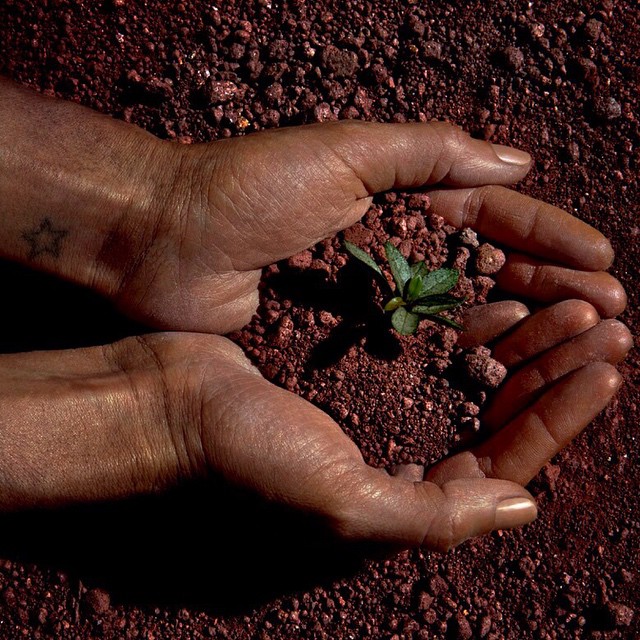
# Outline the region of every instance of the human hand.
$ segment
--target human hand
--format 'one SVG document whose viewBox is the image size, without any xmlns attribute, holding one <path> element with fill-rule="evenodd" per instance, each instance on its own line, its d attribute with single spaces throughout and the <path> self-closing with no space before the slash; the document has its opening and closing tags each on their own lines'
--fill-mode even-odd
<svg viewBox="0 0 640 640">
<path fill-rule="evenodd" d="M 602 235 L 565 213 L 499 187 L 471 186 L 492 182 L 507 183 L 525 175 L 529 163 L 503 163 L 490 144 L 474 141 L 447 125 L 373 125 L 350 123 L 285 130 L 239 140 L 185 148 L 164 144 L 124 124 L 109 122 L 103 140 L 128 139 L 124 149 L 110 149 L 108 172 L 100 158 L 91 165 L 102 177 L 99 185 L 93 184 L 90 170 L 72 192 L 81 217 L 90 211 L 87 227 L 67 254 L 60 245 L 74 230 L 59 225 L 68 224 L 68 195 L 55 180 L 56 199 L 46 189 L 27 205 L 44 201 L 55 213 L 45 252 L 30 251 L 39 266 L 94 287 L 117 300 L 123 310 L 157 325 L 221 332 L 242 324 L 254 307 L 260 265 L 287 256 L 352 223 L 367 209 L 373 192 L 394 186 L 402 188 L 441 181 L 456 188 L 432 193 L 433 209 L 453 224 L 468 225 L 519 250 L 567 264 L 571 269 L 546 265 L 529 258 L 512 257 L 498 278 L 506 289 L 546 302 L 571 295 L 591 301 L 605 317 L 622 310 L 626 296 L 616 280 L 601 272 L 612 260 L 610 247 Z M 130 341 L 106 349 L 33 356 L 5 356 L 3 459 L 12 463 L 4 470 L 3 508 L 109 498 L 154 490 L 212 470 L 271 497 L 303 507 L 329 519 L 343 535 L 415 543 L 415 539 L 394 529 L 399 507 L 432 507 L 441 502 L 444 522 L 425 535 L 428 545 L 441 548 L 486 528 L 504 487 L 525 498 L 523 487 L 494 483 L 513 479 L 497 475 L 493 464 L 443 462 L 446 474 L 415 490 L 365 466 L 355 447 L 328 417 L 252 373 L 251 384 L 237 354 L 222 338 L 179 335 Z M 536 453 L 542 433 L 533 436 L 530 474 L 589 420 L 610 397 L 620 377 L 609 365 L 595 362 L 557 382 L 533 405 L 511 409 L 527 430 L 538 406 L 548 413 L 557 408 L 564 438 Z M 363 498 L 356 514 L 325 494 L 308 495 L 306 456 L 325 487 L 352 478 L 356 498 Z M 281 457 L 269 445 L 277 440 L 251 442 L 246 451 L 215 439 L 229 433 L 230 441 L 269 414 L 281 432 L 263 431 L 285 443 Z M 248 391 L 245 408 L 234 403 L 218 421 L 214 402 L 208 421 L 197 416 L 203 407 L 202 392 L 224 388 L 219 406 L 228 407 L 234 378 Z M 472 309 L 466 340 L 475 335 L 473 325 L 486 339 L 505 318 L 491 319 L 498 307 Z M 522 453 L 512 441 L 495 439 L 517 428 L 501 428 L 483 459 L 492 461 L 492 452 L 513 461 Z M 607 324 L 596 337 L 595 360 L 616 360 L 608 354 L 617 331 Z M 533 324 L 524 334 L 530 359 L 544 347 Z M 586 395 L 569 415 L 557 394 L 575 394 L 581 384 Z M 529 400 L 547 388 L 523 377 L 515 386 Z M 133 176 L 143 177 L 144 197 L 137 197 L 120 164 L 126 160 Z M 49 174 L 38 158 L 25 167 L 26 183 Z M 80 155 L 72 137 L 61 176 L 72 171 Z M 53 415 L 53 428 L 43 435 L 33 409 Z M 306 441 L 299 422 L 292 431 L 291 410 L 310 423 L 311 441 Z M 259 195 L 275 185 L 283 189 L 277 208 Z M 368 529 L 358 523 L 370 510 L 384 523 Z M 567 351 L 547 352 L 543 367 L 561 361 Z M 293 463 L 303 470 L 291 487 L 285 476 Z M 460 529 L 442 532 L 452 514 L 460 518 Z M 0 190 L 16 191 L 8 171 Z M 134 152 L 142 152 L 142 173 L 135 172 Z M 103 215 L 109 204 L 118 210 L 115 220 Z M 6 220 L 20 226 L 20 208 L 15 213 Z M 257 191 L 241 186 L 244 173 Z M 2 242 L 13 233 L 11 225 L 0 233 Z M 85 126 L 90 141 L 97 137 L 89 124 Z M 573 368 L 581 366 L 578 355 L 569 359 Z M 30 140 L 36 159 L 39 140 Z M 491 477 L 476 485 L 479 472 Z M 258 231 L 255 214 L 263 210 Z M 15 366 L 23 377 L 8 374 Z M 67 120 L 61 107 L 59 126 Z M 96 445 L 105 456 L 95 459 Z M 578 353 L 569 342 L 568 353 Z"/>
<path fill-rule="evenodd" d="M 523 524 L 536 517 L 535 505 L 523 485 L 606 405 L 621 381 L 613 366 L 629 348 L 629 332 L 617 321 L 601 323 L 590 304 L 573 300 L 522 320 L 514 332 L 497 340 L 496 351 L 508 366 L 526 359 L 524 370 L 547 372 L 540 375 L 511 376 L 508 406 L 490 407 L 493 436 L 477 449 L 448 458 L 430 469 L 423 481 L 423 469 L 415 465 L 403 466 L 393 474 L 367 466 L 356 446 L 330 417 L 304 400 L 266 381 L 231 341 L 218 336 L 176 333 L 131 338 L 107 347 L 0 357 L 0 420 L 3 426 L 0 510 L 54 506 L 76 502 L 97 501 L 162 490 L 182 482 L 214 476 L 318 517 L 341 538 L 445 550 L 476 534 Z M 518 302 L 469 309 L 467 340 L 484 341 L 487 335 L 500 333 L 527 311 Z M 540 399 L 525 407 L 517 401 L 529 393 Z M 551 329 L 541 338 L 538 331 L 541 323 Z"/>
<path fill-rule="evenodd" d="M 454 126 L 442 123 L 381 124 L 352 121 L 280 129 L 212 143 L 185 146 L 161 141 L 146 132 L 71 103 L 43 98 L 0 79 L 0 119 L 7 124 L 0 132 L 0 197 L 6 210 L 0 228 L 0 254 L 91 287 L 114 300 L 125 313 L 158 328 L 224 333 L 243 325 L 255 311 L 261 267 L 291 255 L 355 223 L 367 210 L 374 194 L 392 188 L 443 187 L 431 193 L 433 211 L 455 226 L 469 226 L 515 250 L 497 277 L 504 290 L 547 303 L 569 298 L 587 299 L 607 318 L 623 310 L 626 300 L 621 284 L 604 272 L 614 258 L 609 243 L 601 234 L 564 211 L 499 186 L 519 181 L 529 170 L 530 159 L 527 153 L 473 139 Z"/>
<path fill-rule="evenodd" d="M 614 257 L 609 243 L 599 232 L 561 210 L 497 185 L 519 181 L 529 170 L 530 157 L 524 152 L 472 139 L 456 127 L 442 123 L 387 125 L 349 121 L 276 130 L 213 143 L 179 148 L 172 198 L 168 201 L 161 228 L 165 229 L 163 260 L 141 265 L 117 294 L 120 306 L 128 313 L 140 316 L 156 326 L 222 333 L 248 322 L 257 305 L 257 285 L 262 267 L 300 251 L 356 222 L 369 209 L 373 194 L 390 189 L 439 185 L 449 187 L 431 192 L 432 210 L 457 227 L 469 226 L 515 250 L 497 278 L 503 290 L 546 303 L 573 297 L 588 300 L 605 318 L 621 313 L 627 300 L 619 283 L 605 272 Z"/>
</svg>

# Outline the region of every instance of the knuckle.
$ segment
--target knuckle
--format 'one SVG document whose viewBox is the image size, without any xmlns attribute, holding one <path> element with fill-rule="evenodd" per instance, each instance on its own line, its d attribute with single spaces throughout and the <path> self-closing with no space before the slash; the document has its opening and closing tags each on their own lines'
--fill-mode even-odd
<svg viewBox="0 0 640 640">
<path fill-rule="evenodd" d="M 430 127 L 444 140 L 448 139 L 459 140 L 469 136 L 460 127 L 450 122 L 440 121 L 430 123 Z"/>
<path fill-rule="evenodd" d="M 448 176 L 452 169 L 465 154 L 468 140 L 468 136 L 463 130 L 456 126 L 449 123 L 440 122 L 442 123 L 434 123 L 432 131 L 438 142 L 438 149 L 435 155 L 435 163 L 432 169 L 429 181 L 431 183 L 441 182 Z"/>
<path fill-rule="evenodd" d="M 366 533 L 363 528 L 362 515 L 360 507 L 361 501 L 359 491 L 352 489 L 351 490 L 341 491 L 334 496 L 326 507 L 324 517 L 334 535 L 343 541 L 354 542 L 362 539 L 366 537 Z"/>
<path fill-rule="evenodd" d="M 375 507 L 371 502 L 372 497 L 370 488 L 359 480 L 360 476 L 353 473 L 353 463 L 346 463 L 337 474 L 334 468 L 331 483 L 337 489 L 331 493 L 323 509 L 323 517 L 333 534 L 338 538 L 347 542 L 356 542 L 372 537 L 374 529 L 374 523 L 370 522 L 367 515 L 375 512 Z"/>
<path fill-rule="evenodd" d="M 480 220 L 481 214 L 485 201 L 492 192 L 494 187 L 490 186 L 484 186 L 475 188 L 469 190 L 462 207 L 462 222 L 461 226 L 466 227 L 471 227 L 476 228 Z"/>
<path fill-rule="evenodd" d="M 549 283 L 549 269 L 544 265 L 535 265 L 532 270 L 530 276 L 530 285 L 533 290 L 537 292 L 544 292 L 544 291 Z"/>
<path fill-rule="evenodd" d="M 433 536 L 429 541 L 429 547 L 441 552 L 448 552 L 462 542 L 464 539 L 460 534 L 460 519 L 450 510 L 445 514 L 437 518 L 437 530 Z"/>
</svg>

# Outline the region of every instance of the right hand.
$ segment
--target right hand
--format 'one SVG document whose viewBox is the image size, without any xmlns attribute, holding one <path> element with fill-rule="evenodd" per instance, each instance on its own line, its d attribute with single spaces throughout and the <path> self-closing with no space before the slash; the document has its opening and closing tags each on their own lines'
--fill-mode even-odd
<svg viewBox="0 0 640 640">
<path fill-rule="evenodd" d="M 468 341 L 498 334 L 496 351 L 507 365 L 524 365 L 497 395 L 490 423 L 495 433 L 479 447 L 444 460 L 426 472 L 415 464 L 398 468 L 393 475 L 365 464 L 359 450 L 329 416 L 299 397 L 267 382 L 231 341 L 217 336 L 177 333 L 131 338 L 104 348 L 0 356 L 0 406 L 1 440 L 0 509 L 9 510 L 113 499 L 140 493 L 156 492 L 185 481 L 217 475 L 273 501 L 289 505 L 322 519 L 343 539 L 446 550 L 471 536 L 527 523 L 536 516 L 535 502 L 523 486 L 607 404 L 622 380 L 611 364 L 622 358 L 630 346 L 629 332 L 618 321 L 599 322 L 594 309 L 580 300 L 523 320 L 516 331 L 500 339 L 504 326 L 523 318 L 522 304 L 483 309 L 480 317 L 469 317 Z M 540 323 L 548 329 L 548 338 L 540 340 Z"/>
</svg>

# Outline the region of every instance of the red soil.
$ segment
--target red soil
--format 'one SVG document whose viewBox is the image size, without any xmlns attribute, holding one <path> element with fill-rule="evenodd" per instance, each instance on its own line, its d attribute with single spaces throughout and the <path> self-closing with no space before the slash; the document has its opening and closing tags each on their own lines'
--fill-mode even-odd
<svg viewBox="0 0 640 640">
<path fill-rule="evenodd" d="M 618 256 L 613 272 L 625 284 L 631 301 L 623 318 L 635 331 L 638 321 L 639 242 L 638 9 L 628 2 L 571 2 L 534 5 L 513 0 L 468 4 L 392 2 L 230 2 L 219 8 L 194 0 L 173 4 L 166 11 L 141 0 L 94 2 L 5 0 L 0 6 L 0 72 L 33 87 L 137 123 L 160 136 L 188 141 L 205 141 L 271 127 L 342 117 L 387 121 L 449 119 L 484 138 L 528 149 L 536 166 L 518 189 L 567 209 L 610 236 Z M 638 353 L 621 365 L 627 382 L 612 405 L 530 485 L 540 504 L 540 518 L 530 527 L 469 542 L 447 555 L 417 551 L 354 565 L 355 551 L 327 549 L 305 522 L 226 492 L 215 510 L 223 514 L 212 531 L 204 514 L 212 493 L 205 487 L 157 499 L 50 514 L 3 517 L 0 576 L 0 638 L 412 638 L 634 638 L 640 636 L 640 497 Z M 435 460 L 474 431 L 476 408 L 484 398 L 464 384 L 448 332 L 424 322 L 416 338 L 396 339 L 375 322 L 363 323 L 351 301 L 356 274 L 342 267 L 344 255 L 334 240 L 266 272 L 260 316 L 235 338 L 246 347 L 268 377 L 322 406 L 350 433 L 372 465 Z M 87 293 L 10 265 L 1 265 L 7 292 L 2 347 L 5 351 L 102 343 L 137 330 Z M 418 198 L 385 196 L 351 237 L 376 248 L 384 231 L 412 250 L 449 263 L 465 258 L 458 237 L 439 230 Z M 491 282 L 476 279 L 469 284 L 478 293 Z"/>
</svg>

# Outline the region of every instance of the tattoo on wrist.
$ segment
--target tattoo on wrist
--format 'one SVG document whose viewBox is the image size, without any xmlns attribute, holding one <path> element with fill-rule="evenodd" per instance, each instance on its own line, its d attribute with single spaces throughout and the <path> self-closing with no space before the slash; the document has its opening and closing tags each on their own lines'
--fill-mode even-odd
<svg viewBox="0 0 640 640">
<path fill-rule="evenodd" d="M 56 228 L 48 217 L 44 217 L 37 228 L 22 233 L 22 239 L 26 241 L 29 247 L 29 252 L 28 259 L 33 260 L 41 255 L 47 254 L 57 258 L 60 256 L 62 242 L 69 232 L 68 229 Z"/>
</svg>

